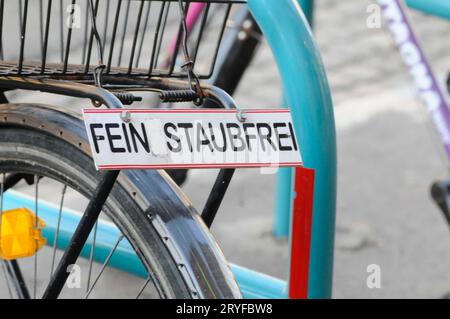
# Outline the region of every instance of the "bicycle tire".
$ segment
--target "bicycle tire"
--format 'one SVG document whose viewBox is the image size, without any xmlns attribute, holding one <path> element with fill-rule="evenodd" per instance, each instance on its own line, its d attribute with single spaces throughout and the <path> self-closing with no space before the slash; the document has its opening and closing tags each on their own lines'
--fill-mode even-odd
<svg viewBox="0 0 450 319">
<path fill-rule="evenodd" d="M 240 298 L 240 293 L 222 254 L 196 212 L 177 187 L 163 171 L 132 171 L 122 172 L 105 205 L 105 211 L 127 238 L 145 266 L 155 274 L 164 297 L 171 298 Z M 21 104 L 3 104 L 0 110 L 2 121 L 0 125 L 0 169 L 28 169 L 31 173 L 48 174 L 54 178 L 61 179 L 85 195 L 92 193 L 100 175 L 95 169 L 90 153 L 83 123 L 78 117 L 49 106 Z M 154 219 L 149 219 L 149 215 L 158 216 L 158 227 L 155 227 Z M 170 237 L 170 246 L 166 243 Z M 152 204 L 146 204 L 147 200 Z"/>
</svg>

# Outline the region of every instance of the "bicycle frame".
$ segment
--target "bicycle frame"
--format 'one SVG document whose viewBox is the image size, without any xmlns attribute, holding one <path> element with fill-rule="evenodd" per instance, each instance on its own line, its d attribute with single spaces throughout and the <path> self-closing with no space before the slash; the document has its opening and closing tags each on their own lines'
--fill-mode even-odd
<svg viewBox="0 0 450 319">
<path fill-rule="evenodd" d="M 440 87 L 432 69 L 416 37 L 400 0 L 378 0 L 384 13 L 402 58 L 415 80 L 418 92 L 427 108 L 433 123 L 439 135 L 446 152 L 447 157 L 450 161 L 450 110 L 445 98 L 444 94 Z M 416 8 L 426 12 L 435 13 L 444 8 L 450 9 L 450 2 L 440 0 L 428 1 L 420 1 L 416 0 L 406 2 Z M 450 10 L 446 10 L 448 14 Z"/>
</svg>

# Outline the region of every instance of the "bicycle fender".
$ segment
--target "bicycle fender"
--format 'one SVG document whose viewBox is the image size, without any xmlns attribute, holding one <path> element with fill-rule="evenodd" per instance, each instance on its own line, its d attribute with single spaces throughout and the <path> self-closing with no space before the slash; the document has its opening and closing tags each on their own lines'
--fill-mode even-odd
<svg viewBox="0 0 450 319">
<path fill-rule="evenodd" d="M 130 170 L 121 172 L 117 181 L 135 200 L 137 204 L 147 215 L 156 231 L 169 242 L 168 251 L 176 262 L 183 265 L 182 276 L 188 286 L 192 288 L 193 296 L 201 298 L 242 298 L 241 294 L 227 261 L 210 232 L 188 198 L 163 170 Z M 1 104 L 0 109 L 0 116 L 3 125 L 12 125 L 36 129 L 59 137 L 63 136 L 66 141 L 78 148 L 87 155 L 92 156 L 84 125 L 81 115 L 64 108 L 39 104 Z"/>
</svg>

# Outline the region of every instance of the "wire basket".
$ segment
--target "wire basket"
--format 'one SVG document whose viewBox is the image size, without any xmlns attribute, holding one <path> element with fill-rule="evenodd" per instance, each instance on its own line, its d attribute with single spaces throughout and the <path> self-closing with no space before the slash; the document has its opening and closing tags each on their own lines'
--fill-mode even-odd
<svg viewBox="0 0 450 319">
<path fill-rule="evenodd" d="M 105 64 L 103 75 L 129 77 L 162 77 L 185 78 L 187 73 L 182 70 L 183 58 L 180 46 L 183 36 L 180 9 L 176 0 L 0 0 L 0 76 L 23 76 L 63 78 L 92 75 L 96 66 L 100 63 Z M 235 5 L 245 3 L 243 0 L 198 0 L 191 2 L 183 0 L 189 26 L 187 37 L 190 55 L 193 63 L 193 70 L 200 79 L 206 79 L 212 76 L 221 41 L 227 27 L 227 22 Z"/>
</svg>

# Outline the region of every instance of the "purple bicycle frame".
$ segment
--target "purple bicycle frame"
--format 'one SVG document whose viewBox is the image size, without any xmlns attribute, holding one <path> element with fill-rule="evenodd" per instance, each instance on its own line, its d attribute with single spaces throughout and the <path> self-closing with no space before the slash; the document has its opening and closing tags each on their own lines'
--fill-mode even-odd
<svg viewBox="0 0 450 319">
<path fill-rule="evenodd" d="M 442 143 L 445 148 L 448 160 L 450 160 L 450 111 L 444 95 L 417 39 L 410 23 L 408 19 L 403 5 L 402 0 L 378 0 L 391 31 L 394 37 L 395 42 L 401 54 L 403 60 L 414 79 L 420 95 L 427 108 L 433 123 L 439 134 Z"/>
</svg>

